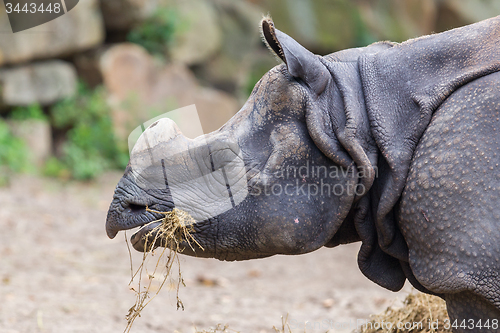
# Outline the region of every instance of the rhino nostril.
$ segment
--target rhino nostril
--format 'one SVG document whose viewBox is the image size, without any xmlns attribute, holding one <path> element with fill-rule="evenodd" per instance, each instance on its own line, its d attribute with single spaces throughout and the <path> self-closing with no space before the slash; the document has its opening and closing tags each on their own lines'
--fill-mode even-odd
<svg viewBox="0 0 500 333">
<path fill-rule="evenodd" d="M 146 210 L 146 206 L 142 205 L 141 205 L 130 203 L 128 206 L 131 212 L 134 213 L 138 213 L 142 212 Z"/>
</svg>

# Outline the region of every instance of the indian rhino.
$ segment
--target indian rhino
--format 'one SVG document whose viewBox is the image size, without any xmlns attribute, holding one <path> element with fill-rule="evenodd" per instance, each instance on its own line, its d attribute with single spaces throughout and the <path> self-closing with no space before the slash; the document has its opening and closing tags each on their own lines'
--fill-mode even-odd
<svg viewBox="0 0 500 333">
<path fill-rule="evenodd" d="M 142 135 L 131 154 L 130 162 L 117 186 L 105 226 L 110 239 L 121 230 L 142 227 L 131 238 L 136 250 L 143 251 L 148 233 L 161 222 L 149 223 L 164 216 L 145 207 L 165 212 L 177 207 L 189 212 L 195 221 L 192 225 L 197 243 L 192 248 L 183 240 L 184 254 L 226 260 L 244 260 L 282 254 L 294 255 L 353 242 L 362 242 L 358 257 L 359 268 L 366 277 L 383 287 L 395 291 L 400 290 L 407 279 L 418 290 L 445 298 L 451 320 L 467 320 L 467 328 L 455 327 L 456 332 L 479 331 L 478 324 L 489 322 L 481 331 L 497 333 L 500 316 L 500 118 L 500 16 L 468 26 L 407 41 L 403 43 L 379 42 L 366 47 L 345 50 L 324 56 L 315 55 L 275 27 L 270 17 L 262 20 L 263 39 L 282 62 L 263 76 L 240 111 L 217 131 L 192 139 L 185 138 L 170 120 L 163 119 L 152 124 Z"/>
</svg>

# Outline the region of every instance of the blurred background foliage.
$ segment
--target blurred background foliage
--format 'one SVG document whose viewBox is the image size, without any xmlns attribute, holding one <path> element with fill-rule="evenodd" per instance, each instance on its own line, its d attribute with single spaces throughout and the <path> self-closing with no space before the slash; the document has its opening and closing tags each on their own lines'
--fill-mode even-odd
<svg viewBox="0 0 500 333">
<path fill-rule="evenodd" d="M 176 11 L 167 7 L 160 7 L 149 17 L 145 19 L 142 23 L 135 26 L 131 29 L 127 36 L 127 40 L 142 46 L 151 54 L 162 57 L 168 54 L 168 50 L 173 44 L 175 35 L 182 27 L 181 21 Z"/>
<path fill-rule="evenodd" d="M 271 14 L 277 27 L 297 40 L 314 53 L 326 54 L 347 48 L 364 46 L 379 40 L 403 41 L 410 38 L 458 27 L 500 14 L 500 2 L 491 0 L 197 0 L 89 0 L 81 3 L 67 15 L 24 33 L 0 36 L 0 161 L 0 185 L 6 185 L 11 174 L 19 172 L 32 172 L 65 179 L 91 180 L 106 170 L 114 168 L 123 169 L 128 161 L 127 135 L 132 129 L 154 116 L 191 104 L 196 104 L 204 131 L 216 130 L 240 108 L 261 76 L 277 63 L 261 41 L 258 25 L 263 15 Z M 4 10 L 0 10 L 0 29 L 10 30 Z"/>
<path fill-rule="evenodd" d="M 109 107 L 105 99 L 106 95 L 104 89 L 100 86 L 89 90 L 84 82 L 80 82 L 76 95 L 57 102 L 50 110 L 51 123 L 54 129 L 64 134 L 64 139 L 58 158 L 53 157 L 45 167 L 44 173 L 49 176 L 72 177 L 76 179 L 85 180 L 94 178 L 109 168 L 124 168 L 129 160 L 124 149 L 120 150 L 114 136 L 114 131 Z"/>
</svg>

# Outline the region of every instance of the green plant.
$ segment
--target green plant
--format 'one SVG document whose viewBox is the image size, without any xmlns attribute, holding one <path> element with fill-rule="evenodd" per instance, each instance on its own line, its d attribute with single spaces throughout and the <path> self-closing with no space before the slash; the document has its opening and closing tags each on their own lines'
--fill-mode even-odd
<svg viewBox="0 0 500 333">
<path fill-rule="evenodd" d="M 42 120 L 47 120 L 47 118 L 39 104 L 31 104 L 33 105 L 18 107 L 14 108 L 10 114 L 10 118 L 16 120 L 27 120 L 31 119 Z"/>
<path fill-rule="evenodd" d="M 28 152 L 27 148 L 22 140 L 13 136 L 8 125 L 4 120 L 0 119 L 0 185 L 4 185 L 8 182 L 9 178 L 12 173 L 21 172 L 27 170 L 28 156 Z"/>
<path fill-rule="evenodd" d="M 371 44 L 377 41 L 373 33 L 366 24 L 360 14 L 359 9 L 350 9 L 351 21 L 353 22 L 354 34 L 355 38 L 353 46 L 360 47 L 366 46 Z"/>
<path fill-rule="evenodd" d="M 106 103 L 104 91 L 101 87 L 90 91 L 84 84 L 80 84 L 77 93 L 74 97 L 64 100 L 54 105 L 51 111 L 52 123 L 55 128 L 62 131 L 66 131 L 66 141 L 62 148 L 61 165 L 53 161 L 46 165 L 45 173 L 49 175 L 60 174 L 68 170 L 74 179 L 86 180 L 94 178 L 107 169 L 116 167 L 122 168 L 126 165 L 128 157 L 125 151 L 119 149 L 114 134 L 109 108 Z"/>
<path fill-rule="evenodd" d="M 43 174 L 50 177 L 56 177 L 64 179 L 67 179 L 71 177 L 70 171 L 64 163 L 55 157 L 50 157 L 45 163 L 43 171 Z"/>
<path fill-rule="evenodd" d="M 253 66 L 252 67 L 250 72 L 246 79 L 245 84 L 243 90 L 244 93 L 246 98 L 248 98 L 253 90 L 255 86 L 258 82 L 272 67 L 267 63 L 261 65 L 261 64 L 258 63 Z"/>
<path fill-rule="evenodd" d="M 172 44 L 176 32 L 180 25 L 180 21 L 178 13 L 174 10 L 162 7 L 156 10 L 154 14 L 129 32 L 127 38 L 130 42 L 138 44 L 144 47 L 150 54 L 164 56 L 168 47 Z"/>
</svg>

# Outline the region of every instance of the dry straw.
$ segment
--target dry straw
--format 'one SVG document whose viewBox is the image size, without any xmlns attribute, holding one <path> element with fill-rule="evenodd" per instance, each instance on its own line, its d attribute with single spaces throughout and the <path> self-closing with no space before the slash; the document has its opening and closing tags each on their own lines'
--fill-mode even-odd
<svg viewBox="0 0 500 333">
<path fill-rule="evenodd" d="M 445 301 L 438 297 L 421 293 L 410 293 L 404 301 L 404 306 L 400 308 L 390 307 L 386 309 L 384 313 L 371 317 L 374 318 L 359 331 L 361 333 L 452 333 L 451 329 L 445 328 L 445 324 L 449 318 L 446 309 Z M 381 327 L 380 323 L 392 323 L 391 328 Z M 428 323 L 437 323 L 437 325 L 431 325 Z"/>
<path fill-rule="evenodd" d="M 186 244 L 194 251 L 194 243 L 203 251 L 203 247 L 196 241 L 192 235 L 195 232 L 193 227 L 194 219 L 186 212 L 176 208 L 168 212 L 161 212 L 152 210 L 147 207 L 145 211 L 164 215 L 163 218 L 153 221 L 144 226 L 159 222 L 162 222 L 150 231 L 144 237 L 144 251 L 141 264 L 137 270 L 133 272 L 131 255 L 128 240 L 127 241 L 131 262 L 131 280 L 129 284 L 131 290 L 135 292 L 136 296 L 136 302 L 129 310 L 128 314 L 126 315 L 127 325 L 124 332 L 129 333 L 135 320 L 135 319 L 141 315 L 141 311 L 156 297 L 169 278 L 171 275 L 174 264 L 177 264 L 178 270 L 176 283 L 174 283 L 176 291 L 177 309 L 185 307 L 179 297 L 179 289 L 181 284 L 185 286 L 180 269 L 180 262 L 178 256 L 184 249 L 182 242 Z M 147 269 L 147 260 L 156 255 L 155 249 L 160 243 L 162 248 L 154 265 L 152 272 Z M 152 291 L 153 282 L 156 278 L 158 284 L 156 291 Z M 136 276 L 138 280 L 136 290 L 132 285 Z M 163 277 L 158 280 L 158 273 L 164 269 Z M 147 276 L 147 283 L 143 284 L 142 279 Z"/>
<path fill-rule="evenodd" d="M 451 329 L 446 329 L 445 326 L 450 326 L 449 319 L 447 314 L 445 302 L 438 297 L 420 293 L 411 293 L 406 298 L 402 307 L 398 308 L 392 306 L 386 309 L 385 312 L 379 315 L 373 315 L 371 321 L 361 326 L 361 329 L 357 329 L 352 333 L 452 333 Z M 275 333 L 307 333 L 306 329 L 298 331 L 293 331 L 288 323 L 288 315 L 282 318 L 282 323 L 280 327 L 272 326 Z M 223 326 L 220 324 L 213 329 L 200 331 L 196 330 L 197 333 L 239 333 L 241 332 L 231 330 L 227 325 Z M 398 328 L 396 323 L 401 323 L 402 328 Z M 391 323 L 391 329 L 387 328 L 387 323 Z M 439 325 L 429 325 L 429 323 L 439 323 Z M 405 329 L 404 324 L 411 323 Z M 379 324 L 386 323 L 383 325 Z M 423 323 L 420 325 L 416 324 Z"/>
</svg>

